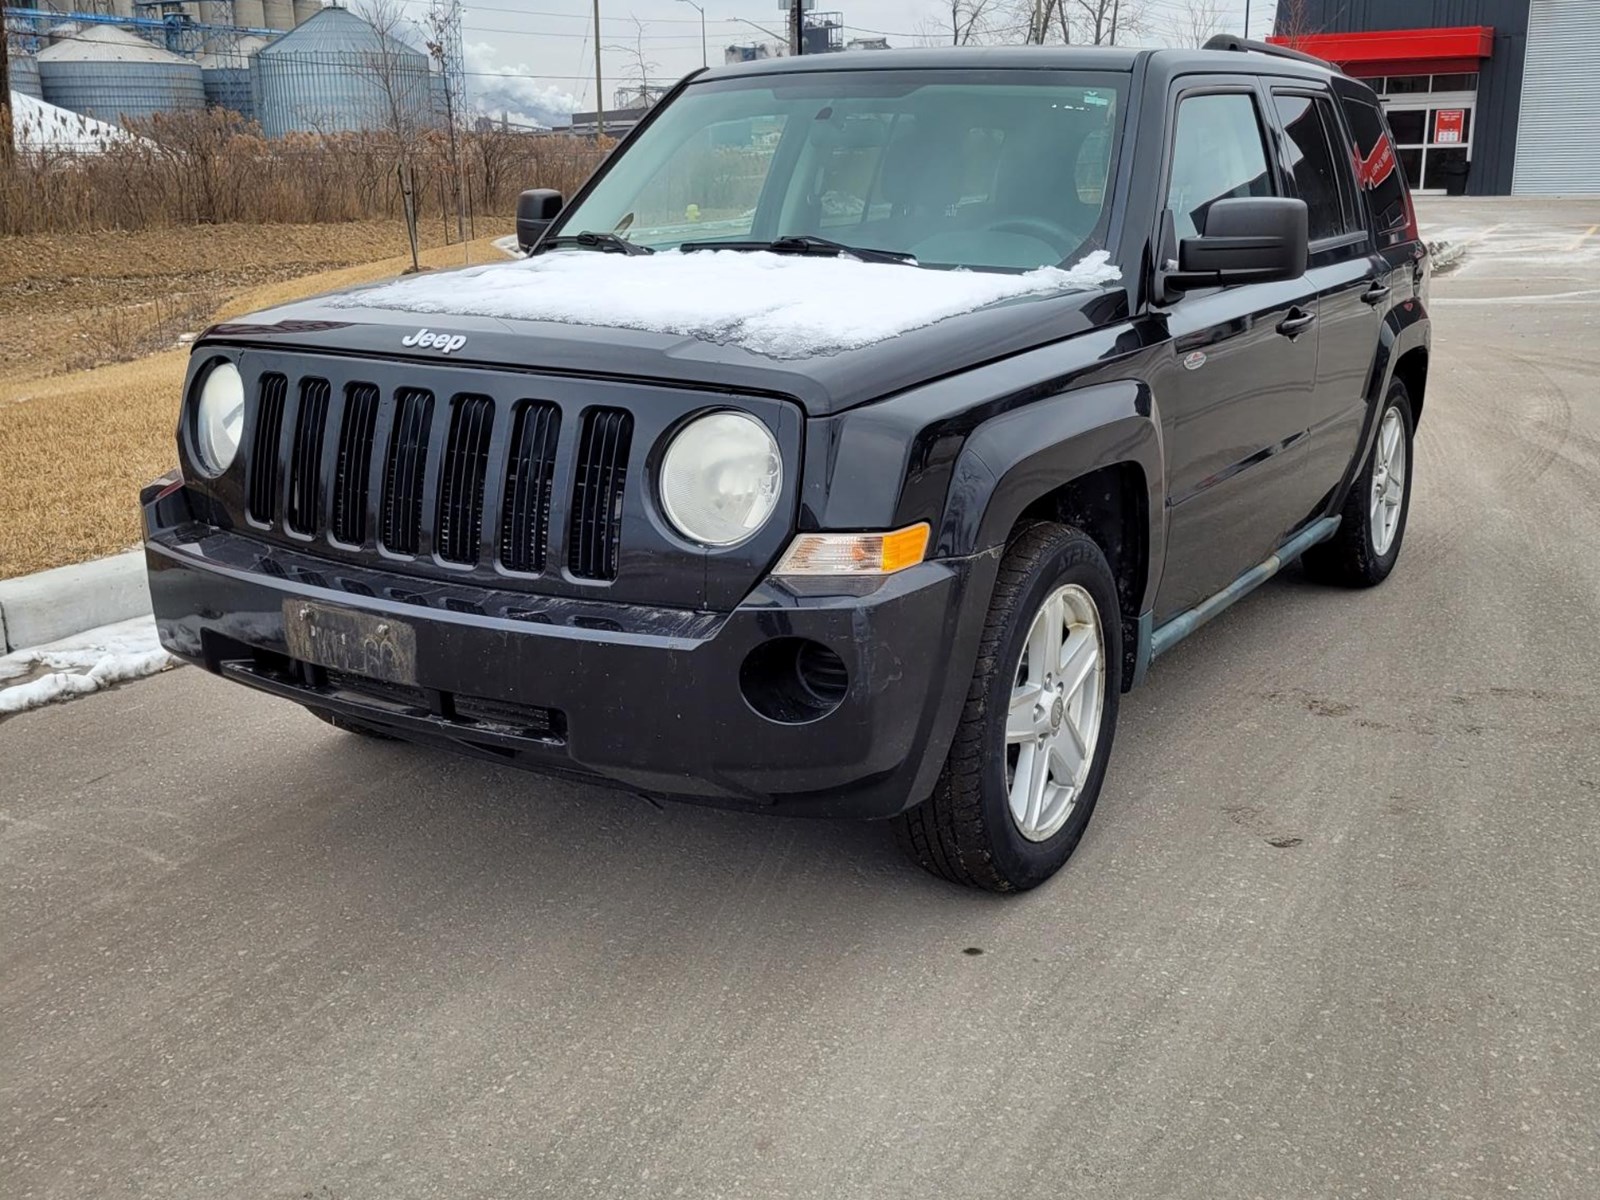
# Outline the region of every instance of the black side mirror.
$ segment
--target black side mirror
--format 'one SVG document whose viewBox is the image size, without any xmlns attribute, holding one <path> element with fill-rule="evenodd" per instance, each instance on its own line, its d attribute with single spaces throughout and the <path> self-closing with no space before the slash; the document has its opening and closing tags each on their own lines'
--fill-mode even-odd
<svg viewBox="0 0 1600 1200">
<path fill-rule="evenodd" d="M 1183 239 L 1178 248 L 1177 270 L 1163 272 L 1165 287 L 1175 290 L 1243 283 L 1256 283 L 1295 278 L 1305 273 L 1308 263 L 1308 209 L 1302 199 L 1272 198 L 1230 198 L 1213 201 L 1205 216 L 1203 236 Z"/>
<path fill-rule="evenodd" d="M 560 191 L 543 188 L 526 190 L 519 195 L 516 212 L 516 233 L 519 247 L 525 252 L 532 248 L 561 211 L 564 201 Z"/>
</svg>

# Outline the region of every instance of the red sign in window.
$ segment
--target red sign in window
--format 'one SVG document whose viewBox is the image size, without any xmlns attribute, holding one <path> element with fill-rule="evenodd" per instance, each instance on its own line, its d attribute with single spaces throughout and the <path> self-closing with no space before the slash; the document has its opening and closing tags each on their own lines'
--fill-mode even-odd
<svg viewBox="0 0 1600 1200">
<path fill-rule="evenodd" d="M 1396 157 L 1392 143 L 1387 135 L 1382 135 L 1370 154 L 1363 158 L 1358 152 L 1355 157 L 1356 172 L 1360 185 L 1367 190 L 1374 190 L 1392 174 L 1396 165 Z"/>
<path fill-rule="evenodd" d="M 1465 119 L 1465 109 L 1442 109 L 1437 111 L 1435 120 L 1434 143 L 1442 145 L 1460 144 L 1463 139 Z"/>
</svg>

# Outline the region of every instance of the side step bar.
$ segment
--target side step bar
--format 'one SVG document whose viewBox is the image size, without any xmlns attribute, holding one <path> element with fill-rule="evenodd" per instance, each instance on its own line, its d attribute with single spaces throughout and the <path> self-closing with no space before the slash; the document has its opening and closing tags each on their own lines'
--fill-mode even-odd
<svg viewBox="0 0 1600 1200">
<path fill-rule="evenodd" d="M 1231 605 L 1274 576 L 1284 566 L 1296 560 L 1310 548 L 1332 537 L 1340 526 L 1340 517 L 1328 516 L 1311 523 L 1261 563 L 1245 572 L 1225 588 L 1149 633 L 1151 617 L 1148 613 L 1141 621 L 1135 677 L 1135 684 L 1142 681 L 1149 664 Z"/>
</svg>

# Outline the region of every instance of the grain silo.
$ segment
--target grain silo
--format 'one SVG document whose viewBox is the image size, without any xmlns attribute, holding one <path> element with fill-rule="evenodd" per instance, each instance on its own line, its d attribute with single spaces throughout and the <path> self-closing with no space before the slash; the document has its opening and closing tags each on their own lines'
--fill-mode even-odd
<svg viewBox="0 0 1600 1200">
<path fill-rule="evenodd" d="M 232 24 L 238 27 L 250 29 L 262 29 L 267 28 L 263 0 L 234 0 L 234 14 Z"/>
<path fill-rule="evenodd" d="M 295 24 L 292 0 L 263 0 L 263 5 L 266 27 L 275 30 L 288 30 L 293 28 Z"/>
<path fill-rule="evenodd" d="M 258 52 L 251 60 L 257 118 L 266 136 L 277 137 L 296 132 L 336 133 L 393 128 L 392 108 L 399 111 L 408 125 L 421 127 L 430 121 L 429 60 L 422 52 L 380 31 L 342 7 L 327 7 Z"/>
<path fill-rule="evenodd" d="M 32 55 L 17 55 L 10 59 L 10 86 L 12 90 L 36 99 L 43 99 L 37 61 Z"/>
<path fill-rule="evenodd" d="M 236 112 L 248 119 L 255 119 L 255 108 L 249 58 L 270 43 L 267 38 L 255 35 L 243 35 L 234 40 L 219 39 L 198 56 L 207 106 Z"/>
<path fill-rule="evenodd" d="M 323 6 L 321 0 L 292 0 L 292 5 L 294 24 L 297 27 L 305 23 L 317 14 Z"/>
<path fill-rule="evenodd" d="M 193 61 L 161 49 L 122 29 L 110 26 L 90 26 L 41 50 L 37 58 L 43 98 L 51 104 L 120 125 L 125 118 L 142 119 L 161 113 L 202 109 L 205 102 L 200 65 Z"/>
</svg>

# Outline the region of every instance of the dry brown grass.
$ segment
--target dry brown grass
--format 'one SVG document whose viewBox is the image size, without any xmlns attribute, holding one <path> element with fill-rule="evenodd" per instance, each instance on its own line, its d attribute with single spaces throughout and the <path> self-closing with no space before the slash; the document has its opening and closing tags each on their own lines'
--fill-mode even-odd
<svg viewBox="0 0 1600 1200">
<path fill-rule="evenodd" d="M 45 377 L 19 377 L 8 368 L 0 378 L 0 556 L 0 579 L 97 557 L 136 545 L 140 535 L 136 498 L 139 487 L 175 464 L 174 438 L 187 354 L 180 350 L 168 350 L 136 360 Z M 324 291 L 396 275 L 410 263 L 407 256 L 396 256 L 234 290 L 213 316 L 232 316 Z M 136 280 L 165 278 L 176 268 L 173 260 L 131 253 L 110 263 L 124 273 L 99 282 L 90 273 L 70 280 L 70 287 L 97 294 L 99 289 L 137 289 Z M 458 245 L 427 250 L 423 260 L 434 267 L 460 265 L 464 249 Z M 81 252 L 64 247 L 59 261 L 64 273 L 90 265 Z M 486 239 L 469 246 L 474 262 L 489 261 L 497 254 Z M 0 297 L 5 295 L 7 242 L 0 241 Z M 72 315 L 60 302 L 61 287 L 41 306 Z M 240 235 L 220 230 L 190 231 L 224 240 Z M 179 257 L 199 251 L 179 248 L 168 252 Z M 342 242 L 339 253 L 357 252 Z M 0 317 L 10 327 L 17 317 Z"/>
<path fill-rule="evenodd" d="M 199 328 L 246 290 L 336 268 L 368 264 L 402 255 L 407 245 L 402 222 L 387 220 L 336 225 L 200 226 L 182 230 L 109 231 L 93 235 L 39 234 L 0 239 L 0 325 L 25 330 L 27 336 L 0 339 L 0 378 L 15 381 L 134 358 L 172 345 L 178 333 Z M 424 224 L 424 246 L 443 246 L 443 230 Z M 494 233 L 510 232 L 510 221 L 494 222 Z"/>
</svg>

